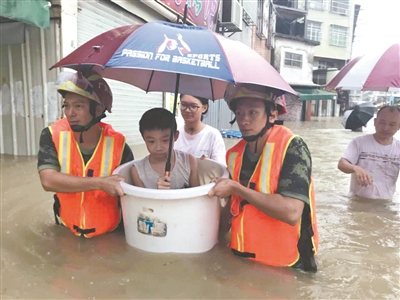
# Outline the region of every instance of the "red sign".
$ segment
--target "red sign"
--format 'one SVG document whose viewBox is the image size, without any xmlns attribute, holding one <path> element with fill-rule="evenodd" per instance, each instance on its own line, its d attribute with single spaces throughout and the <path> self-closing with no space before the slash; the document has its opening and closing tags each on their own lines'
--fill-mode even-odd
<svg viewBox="0 0 400 300">
<path fill-rule="evenodd" d="M 215 31 L 218 14 L 219 4 L 220 0 L 155 0 L 165 7 L 175 13 L 180 15 L 183 18 L 186 3 L 188 4 L 187 15 L 187 20 L 194 25 L 206 27 L 211 30 Z"/>
</svg>

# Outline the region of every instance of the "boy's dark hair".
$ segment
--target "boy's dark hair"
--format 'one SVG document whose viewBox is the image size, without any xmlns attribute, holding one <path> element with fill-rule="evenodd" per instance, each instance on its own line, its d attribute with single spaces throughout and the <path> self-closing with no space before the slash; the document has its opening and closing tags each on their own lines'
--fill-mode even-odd
<svg viewBox="0 0 400 300">
<path fill-rule="evenodd" d="M 176 120 L 173 114 L 168 110 L 164 108 L 154 108 L 145 112 L 142 116 L 139 122 L 139 131 L 143 137 L 144 131 L 155 130 L 159 130 L 172 129 L 173 135 L 177 129 L 177 125 Z"/>
</svg>

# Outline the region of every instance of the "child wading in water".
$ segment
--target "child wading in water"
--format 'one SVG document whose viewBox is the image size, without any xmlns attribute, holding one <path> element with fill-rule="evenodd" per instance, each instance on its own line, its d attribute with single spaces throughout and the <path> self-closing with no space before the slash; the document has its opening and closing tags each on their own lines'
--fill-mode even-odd
<svg viewBox="0 0 400 300">
<path fill-rule="evenodd" d="M 199 186 L 197 159 L 191 154 L 179 150 L 173 149 L 174 142 L 178 139 L 179 133 L 174 115 L 169 111 L 163 108 L 153 108 L 144 113 L 139 123 L 139 129 L 147 148 L 149 155 L 139 160 L 134 161 L 131 171 L 134 186 L 157 189 L 178 189 Z M 168 153 L 171 130 L 173 130 L 173 139 L 171 157 L 171 169 L 170 176 L 165 176 L 165 167 Z"/>
</svg>

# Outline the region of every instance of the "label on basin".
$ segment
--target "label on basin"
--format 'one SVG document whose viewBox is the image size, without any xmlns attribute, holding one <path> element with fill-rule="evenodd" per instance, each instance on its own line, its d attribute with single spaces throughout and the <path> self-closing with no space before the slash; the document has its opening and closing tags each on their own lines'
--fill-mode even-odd
<svg viewBox="0 0 400 300">
<path fill-rule="evenodd" d="M 152 213 L 147 214 L 142 212 L 138 214 L 137 221 L 137 231 L 143 234 L 150 235 L 158 237 L 165 237 L 167 233 L 167 224 L 165 220 L 163 220 L 163 218 Z"/>
</svg>

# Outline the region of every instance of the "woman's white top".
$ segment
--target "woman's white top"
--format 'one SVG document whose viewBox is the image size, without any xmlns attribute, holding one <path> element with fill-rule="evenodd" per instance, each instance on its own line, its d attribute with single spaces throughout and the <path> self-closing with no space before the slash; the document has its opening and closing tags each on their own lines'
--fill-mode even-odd
<svg viewBox="0 0 400 300">
<path fill-rule="evenodd" d="M 198 133 L 194 135 L 187 134 L 184 129 L 184 125 L 180 125 L 178 129 L 180 133 L 178 138 L 174 145 L 174 148 L 187 152 L 194 155 L 196 157 L 200 157 L 205 154 L 207 157 L 220 163 L 226 166 L 226 151 L 224 141 L 220 132 L 216 129 L 208 125 L 207 125 Z"/>
</svg>

